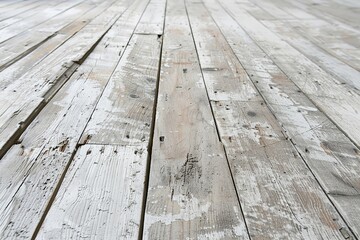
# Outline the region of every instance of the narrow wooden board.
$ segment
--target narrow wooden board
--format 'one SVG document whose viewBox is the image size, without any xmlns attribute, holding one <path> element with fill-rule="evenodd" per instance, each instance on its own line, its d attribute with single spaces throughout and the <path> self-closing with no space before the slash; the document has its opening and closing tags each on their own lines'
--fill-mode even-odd
<svg viewBox="0 0 360 240">
<path fill-rule="evenodd" d="M 16 23 L 25 19 L 31 17 L 36 14 L 40 11 L 44 9 L 50 5 L 52 5 L 52 6 L 57 3 L 57 1 L 53 1 L 45 3 L 39 1 L 37 5 L 29 10 L 22 12 L 20 13 L 22 14 L 16 14 L 8 18 L 1 20 L 0 21 L 0 29 L 2 29 L 6 27 Z M 16 11 L 12 10 L 14 11 L 11 11 L 12 14 L 16 13 Z"/>
<path fill-rule="evenodd" d="M 158 102 L 156 113 L 155 126 L 145 215 L 143 239 L 162 239 L 166 238 L 179 239 L 212 239 L 216 238 L 233 239 L 249 239 L 228 166 L 223 146 L 219 141 L 197 58 L 185 9 L 184 3 L 180 1 L 168 1 L 166 10 L 165 27 Z"/>
<path fill-rule="evenodd" d="M 150 134 L 150 127 L 152 122 L 154 101 L 156 90 L 156 86 L 160 53 L 160 46 L 161 38 L 155 35 L 138 35 L 128 44 L 128 48 L 108 84 L 97 106 L 95 111 L 84 132 L 83 138 L 87 143 L 96 144 L 141 145 L 145 142 L 149 142 Z"/>
<path fill-rule="evenodd" d="M 120 18 L 85 61 L 78 70 L 31 124 L 20 140 L 21 143 L 12 147 L 0 162 L 1 189 L 6 189 L 7 193 L 14 194 L 3 194 L 0 202 L 1 238 L 19 236 L 17 237 L 31 238 L 39 222 L 47 208 L 53 194 L 57 190 L 57 185 L 76 150 L 77 145 L 85 127 L 101 95 L 121 56 L 121 52 L 129 39 L 121 44 L 123 19 Z M 132 6 L 145 8 L 146 2 L 138 1 Z M 35 152 L 30 157 L 27 153 Z M 133 14 L 130 8 L 129 14 Z M 10 174 L 8 169 L 12 169 Z"/>
<path fill-rule="evenodd" d="M 7 6 L 5 6 L 0 9 L 0 13 L 1 15 L 0 20 L 4 20 L 30 10 L 30 11 L 34 8 L 44 3 L 44 2 L 40 0 L 36 1 L 37 0 L 33 1 L 20 1 L 13 3 L 15 4 L 10 4 Z M 51 1 L 50 4 L 49 2 L 45 4 L 49 4 L 51 5 Z"/>
<path fill-rule="evenodd" d="M 244 31 L 217 5 L 211 1 L 207 6 L 219 27 L 243 66 L 271 109 L 277 120 L 282 126 L 284 132 L 291 140 L 323 188 L 353 231 L 358 235 L 358 220 L 355 216 L 360 214 L 358 208 L 353 206 L 358 206 L 358 199 L 357 195 L 359 191 L 360 181 L 359 151 L 343 133 L 321 112 L 316 107 L 296 86 L 270 59 Z M 341 201 L 335 198 L 340 197 Z M 335 193 L 340 193 L 334 197 Z"/>
<path fill-rule="evenodd" d="M 163 33 L 164 20 L 165 16 L 166 0 L 151 0 L 147 8 L 144 13 L 144 15 L 139 23 L 139 24 L 136 29 L 136 33 L 139 34 L 153 34 L 162 35 Z"/>
<path fill-rule="evenodd" d="M 360 43 L 360 32 L 358 28 L 353 28 L 334 19 L 323 19 L 310 15 L 313 17 L 305 20 L 296 18 L 296 13 L 301 12 L 304 14 L 309 14 L 298 7 L 303 3 L 296 3 L 292 1 L 289 4 L 285 1 L 278 1 L 277 4 L 273 2 L 267 4 L 282 6 L 292 17 L 290 21 L 284 21 L 294 29 L 295 29 L 312 42 L 322 49 L 355 69 L 360 70 L 360 60 L 359 62 L 360 53 L 359 49 Z M 267 5 L 262 8 L 269 13 L 272 13 L 267 10 Z M 263 5 L 263 2 L 258 2 L 259 7 Z M 295 3 L 296 7 L 293 6 Z"/>
<path fill-rule="evenodd" d="M 239 196 L 242 205 L 250 236 L 254 239 L 340 239 L 344 238 L 339 230 L 347 227 L 333 206 L 312 174 L 291 144 L 283 134 L 277 121 L 271 112 L 261 100 L 249 102 L 246 98 L 237 100 L 217 100 L 211 102 L 217 125 L 228 157 Z M 252 92 L 240 85 L 236 90 L 249 98 L 253 97 L 253 92 L 258 92 L 255 88 L 220 31 L 203 5 L 189 1 L 188 6 L 188 11 L 201 66 L 206 69 L 211 66 L 222 71 L 226 70 L 236 76 L 238 72 L 243 72 L 243 81 L 247 83 Z M 204 74 L 205 85 L 214 81 L 220 85 L 224 82 L 224 78 L 218 77 L 207 78 Z M 237 79 L 227 78 L 228 84 L 235 87 Z M 233 91 L 228 91 L 229 98 L 233 95 Z M 311 189 L 311 191 L 304 191 L 299 189 Z M 216 4 L 213 8 L 220 8 Z M 223 63 L 232 63 L 227 66 Z M 217 51 L 216 55 L 210 54 Z M 222 94 L 226 95 L 226 91 Z"/>
</svg>

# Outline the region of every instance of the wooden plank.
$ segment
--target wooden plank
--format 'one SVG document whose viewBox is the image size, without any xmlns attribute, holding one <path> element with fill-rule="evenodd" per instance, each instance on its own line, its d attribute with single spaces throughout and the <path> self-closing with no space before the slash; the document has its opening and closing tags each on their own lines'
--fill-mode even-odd
<svg viewBox="0 0 360 240">
<path fill-rule="evenodd" d="M 244 28 L 251 38 L 255 40 L 264 51 L 286 74 L 316 105 L 322 111 L 339 126 L 346 135 L 351 138 L 356 145 L 360 147 L 360 123 L 356 120 L 360 119 L 360 112 L 356 109 L 360 109 L 360 95 L 350 87 L 342 84 L 332 77 L 319 67 L 299 52 L 273 33 L 253 17 L 241 9 L 238 9 L 228 2 L 225 6 L 234 19 L 237 20 L 238 24 Z M 235 13 L 233 9 L 236 9 Z"/>
<path fill-rule="evenodd" d="M 0 156 L 4 154 L 11 143 L 29 122 L 41 107 L 45 105 L 79 65 L 100 39 L 121 15 L 125 11 L 127 3 L 122 2 L 118 2 L 110 8 L 94 19 L 72 38 L 66 42 L 34 68 L 21 77 L 20 81 L 17 81 L 7 87 L 2 93 L 0 100 L 3 104 L 0 107 L 0 140 Z"/>
<path fill-rule="evenodd" d="M 324 1 L 316 3 L 315 4 L 311 1 L 296 1 L 298 2 L 290 1 L 284 1 L 280 2 L 284 5 L 286 4 L 291 5 L 309 13 L 310 13 L 331 23 L 334 22 L 340 22 L 353 28 L 360 30 L 359 23 L 359 2 L 353 1 L 346 6 L 341 6 L 346 1 L 338 1 L 334 5 L 334 1 Z"/>
<path fill-rule="evenodd" d="M 136 33 L 141 34 L 156 34 L 160 35 L 163 33 L 163 29 L 165 14 L 166 0 L 152 0 L 149 4 L 136 30 Z"/>
<path fill-rule="evenodd" d="M 271 109 L 276 118 L 281 124 L 284 131 L 294 145 L 314 174 L 324 190 L 328 195 L 348 224 L 358 236 L 359 232 L 358 228 L 359 224 L 356 216 L 360 214 L 358 206 L 359 197 L 357 196 L 360 189 L 359 154 L 358 150 L 344 134 L 321 112 L 316 107 L 296 86 L 270 59 L 244 31 L 238 26 L 236 22 L 215 4 L 211 1 L 207 6 L 211 11 L 212 15 L 238 58 L 243 66 Z"/>
<path fill-rule="evenodd" d="M 0 162 L 0 188 L 2 192 L 0 203 L 0 238 L 15 237 L 30 238 L 34 233 L 44 213 L 46 213 L 53 194 L 57 190 L 57 185 L 77 148 L 78 143 L 85 127 L 92 114 L 99 99 L 122 54 L 123 49 L 130 37 L 124 41 L 122 31 L 123 24 L 128 20 L 130 16 L 134 16 L 134 8 L 145 8 L 147 2 L 137 1 L 115 24 L 67 83 L 46 106 L 32 123 L 16 145 L 10 149 Z"/>
<path fill-rule="evenodd" d="M 77 0 L 69 2 L 67 1 L 59 4 L 53 7 L 52 6 L 42 10 L 42 14 L 39 14 L 23 21 L 21 21 L 16 24 L 0 30 L 0 43 L 2 43 L 11 38 L 43 22 L 59 14 L 60 14 L 66 10 L 75 6 L 82 2 L 84 0 Z"/>
<path fill-rule="evenodd" d="M 129 45 L 132 51 L 127 51 L 123 59 L 114 73 L 98 104 L 95 111 L 84 132 L 83 138 L 87 143 L 96 144 L 136 145 L 138 144 L 143 145 L 144 142 L 149 142 L 151 121 L 152 121 L 154 100 L 156 89 L 156 82 L 158 70 L 159 54 L 159 46 L 157 40 L 158 36 L 146 37 L 138 36 Z M 138 46 L 133 47 L 134 43 Z M 143 58 L 139 57 L 143 54 Z"/>
<path fill-rule="evenodd" d="M 212 239 L 216 238 L 235 239 L 249 239 L 231 177 L 223 147 L 219 141 L 197 58 L 185 9 L 184 3 L 180 1 L 168 1 L 166 10 L 165 27 L 158 102 L 157 107 L 151 161 L 144 225 L 143 239 L 162 239 L 170 237 L 174 239 Z"/>
<path fill-rule="evenodd" d="M 90 122 L 98 120 L 98 109 L 106 108 L 110 105 L 114 106 L 113 110 L 104 117 L 102 124 L 106 130 L 108 126 L 114 124 L 113 119 L 117 119 L 120 124 L 117 128 L 123 131 L 138 132 L 142 131 L 138 140 L 135 144 L 129 143 L 117 146 L 105 140 L 102 145 L 87 144 L 81 147 L 73 167 L 69 169 L 61 188 L 38 236 L 39 239 L 48 239 L 58 235 L 64 238 L 76 238 L 80 235 L 91 235 L 95 233 L 98 238 L 105 239 L 117 239 L 121 238 L 132 239 L 138 239 L 143 200 L 145 176 L 148 156 L 147 149 L 149 138 L 145 140 L 140 138 L 150 135 L 150 127 L 145 127 L 142 121 L 138 119 L 138 114 L 123 116 L 128 110 L 121 110 L 121 106 L 117 102 L 131 101 L 127 105 L 133 104 L 132 110 L 143 112 L 147 111 L 151 114 L 144 120 L 151 121 L 154 99 L 153 95 L 144 101 L 143 97 L 136 98 L 137 102 L 127 95 L 134 94 L 133 89 L 114 87 L 123 85 L 128 86 L 136 84 L 140 97 L 142 92 L 146 92 L 155 88 L 156 82 L 148 83 L 148 78 L 157 79 L 157 66 L 159 62 L 161 42 L 156 35 L 134 35 L 121 60 L 116 70 L 103 93 Z M 100 196 L 89 199 L 84 195 L 76 195 L 81 197 L 73 198 L 75 192 L 81 192 L 84 187 L 92 192 L 89 196 Z M 123 96 L 124 100 L 110 99 L 106 93 L 112 90 L 112 95 Z M 126 128 L 121 128 L 122 120 L 132 124 Z M 94 171 L 94 161 L 98 162 L 99 169 Z M 127 74 L 116 74 L 121 71 L 127 71 Z M 144 66 L 141 68 L 134 68 L 130 66 Z M 98 215 L 100 205 L 103 210 Z M 143 105 L 150 109 L 144 111 Z M 118 134 L 125 137 L 125 134 Z M 81 164 L 81 171 L 78 164 Z M 114 189 L 121 189 L 119 192 Z M 60 216 L 59 212 L 64 212 Z"/>
<path fill-rule="evenodd" d="M 242 72 L 242 78 L 239 82 L 245 82 L 250 87 L 246 88 L 237 83 L 239 77 L 227 78 L 228 84 L 234 86 L 238 92 L 243 92 L 244 99 L 232 100 L 210 98 L 215 118 L 230 164 L 249 231 L 250 236 L 254 239 L 342 239 L 343 237 L 339 229 L 346 227 L 340 216 L 323 191 L 314 177 L 290 142 L 286 140 L 276 119 L 260 98 L 254 99 L 252 92 L 258 92 L 249 78 L 204 6 L 195 2 L 188 4 L 188 11 L 201 66 L 205 69 L 211 68 L 226 72 L 235 76 Z M 208 77 L 209 73 L 204 78 L 206 86 L 214 81 L 221 85 L 225 80 L 218 74 Z M 220 8 L 212 2 L 208 2 L 215 10 Z M 229 91 L 229 99 L 233 93 Z M 226 20 L 227 26 L 232 25 Z M 222 17 L 227 13 L 221 12 Z M 222 94 L 226 95 L 226 91 Z"/>
<path fill-rule="evenodd" d="M 156 91 L 156 82 L 158 70 L 158 62 L 156 42 L 152 40 L 156 46 L 151 46 L 147 41 L 153 38 L 144 38 L 138 37 L 138 42 L 129 43 L 130 46 L 134 44 L 140 45 L 144 45 L 143 48 L 134 48 L 132 52 L 128 51 L 124 61 L 121 61 L 97 106 L 98 106 L 87 126 L 83 135 L 83 139 L 88 143 L 95 144 L 142 145 L 143 142 L 149 142 L 150 133 L 149 131 L 151 124 L 153 113 L 154 98 Z M 148 28 L 144 23 L 144 19 L 148 19 L 148 17 L 154 9 L 150 2 L 135 29 L 136 34 L 150 33 L 149 31 L 141 32 L 144 30 L 154 28 Z M 129 21 L 125 22 L 123 28 L 131 34 L 133 31 L 136 20 L 132 18 L 133 22 Z M 129 58 L 134 58 L 139 62 L 129 61 L 125 61 Z M 161 24 L 159 19 L 156 25 L 163 26 L 164 17 Z M 148 57 L 142 59 L 137 56 L 143 54 Z M 163 30 L 158 30 L 157 33 L 163 32 Z M 156 35 L 160 42 L 161 37 Z M 155 5 L 160 8 L 159 4 Z"/>
</svg>

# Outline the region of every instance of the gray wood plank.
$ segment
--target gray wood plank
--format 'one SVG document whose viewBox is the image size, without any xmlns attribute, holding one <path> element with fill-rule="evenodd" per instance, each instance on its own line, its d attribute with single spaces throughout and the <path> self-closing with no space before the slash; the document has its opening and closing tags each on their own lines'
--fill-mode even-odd
<svg viewBox="0 0 360 240">
<path fill-rule="evenodd" d="M 290 45 L 298 50 L 319 66 L 326 71 L 336 78 L 343 84 L 347 84 L 353 87 L 358 90 L 360 90 L 360 82 L 356 79 L 360 79 L 360 72 L 346 64 L 330 54 L 326 51 L 314 44 L 296 31 L 287 23 L 280 22 L 276 21 L 261 21 L 269 29 L 278 34 L 278 36 L 289 43 Z"/>
<path fill-rule="evenodd" d="M 214 239 L 218 238 L 231 239 L 248 239 L 248 236 L 228 166 L 224 150 L 219 141 L 197 58 L 185 9 L 184 3 L 180 1 L 169 1 L 167 5 L 165 23 L 163 50 L 159 88 L 159 94 L 156 114 L 148 190 L 144 224 L 144 239 L 162 239 L 166 238 L 181 239 Z"/>
<path fill-rule="evenodd" d="M 143 147 L 137 146 L 86 145 L 80 147 L 68 171 L 58 195 L 59 196 L 54 203 L 36 239 L 79 239 L 83 238 L 104 239 L 138 239 L 140 220 L 143 189 L 144 178 L 147 158 L 146 149 L 146 143 Z"/>
</svg>

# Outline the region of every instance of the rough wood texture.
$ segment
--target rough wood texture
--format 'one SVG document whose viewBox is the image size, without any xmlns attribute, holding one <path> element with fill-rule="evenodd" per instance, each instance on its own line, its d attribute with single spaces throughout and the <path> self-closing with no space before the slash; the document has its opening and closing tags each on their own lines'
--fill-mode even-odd
<svg viewBox="0 0 360 240">
<path fill-rule="evenodd" d="M 0 96 L 0 100 L 2 104 L 0 108 L 0 156 L 2 156 L 23 128 L 27 126 L 31 120 L 38 112 L 51 98 L 81 63 L 90 51 L 95 47 L 99 40 L 122 14 L 126 9 L 126 4 L 122 2 L 118 2 L 113 6 L 94 19 L 85 27 L 72 38 L 55 51 L 34 68 L 22 76 L 20 81 L 16 81 L 7 87 Z"/>
<path fill-rule="evenodd" d="M 229 159 L 233 175 L 243 209 L 250 235 L 254 239 L 308 239 L 317 238 L 342 239 L 343 237 L 339 229 L 347 227 L 340 216 L 320 187 L 312 174 L 300 174 L 309 170 L 291 144 L 284 135 L 272 113 L 259 98 L 254 99 L 253 94 L 256 90 L 228 44 L 206 10 L 202 5 L 189 3 L 188 10 L 202 69 L 211 67 L 235 76 L 242 74 L 241 80 L 248 85 L 248 88 L 242 87 L 242 83 L 236 89 L 245 99 L 233 100 L 221 100 L 211 101 L 216 122 Z M 228 84 L 236 86 L 237 78 L 227 78 Z M 265 218 L 270 228 L 260 227 Z M 220 86 L 223 82 L 221 78 L 214 78 Z M 220 9 L 213 3 L 208 3 L 215 8 Z M 204 74 L 205 84 L 207 85 L 208 79 Z M 233 95 L 232 91 L 228 91 L 229 98 Z M 306 192 L 299 189 L 312 189 Z M 216 57 L 210 52 L 217 52 Z M 223 95 L 228 94 L 224 90 Z"/>
<path fill-rule="evenodd" d="M 347 85 L 343 85 L 338 81 L 332 77 L 298 51 L 282 40 L 248 13 L 238 7 L 232 2 L 223 3 L 228 12 L 250 36 L 276 64 L 317 106 L 348 135 L 359 148 L 360 144 L 360 122 L 357 120 L 360 119 L 360 98 L 359 93 Z"/>
<path fill-rule="evenodd" d="M 124 21 L 135 12 L 130 8 L 124 19 L 120 18 L 111 29 L 78 70 L 32 123 L 22 137 L 19 145 L 14 145 L 2 159 L 0 171 L 8 174 L 1 174 L 1 188 L 13 193 L 2 196 L 0 208 L 1 238 L 21 237 L 28 238 L 32 236 L 39 221 L 46 210 L 47 205 L 59 182 L 70 161 L 86 125 L 102 93 L 120 58 L 119 53 L 123 48 L 119 42 L 124 41 L 121 27 Z M 143 10 L 147 4 L 137 0 L 133 6 Z M 123 42 L 125 46 L 130 37 Z M 7 172 L 10 167 L 12 172 Z M 17 162 L 11 162 L 15 158 Z"/>
<path fill-rule="evenodd" d="M 249 239 L 239 204 L 233 185 L 224 150 L 218 138 L 195 50 L 188 21 L 183 3 L 179 1 L 169 1 L 167 5 L 165 24 L 165 34 L 162 59 L 162 71 L 160 75 L 159 94 L 157 108 L 151 160 L 149 185 L 147 197 L 144 225 L 144 239 L 183 239 L 187 238 L 194 239 L 222 238 L 231 239 Z"/>
<path fill-rule="evenodd" d="M 356 0 L 104 0 L 1 0 L 0 5 L 0 239 L 200 239 L 360 239 L 360 234 L 360 29 L 360 3 Z"/>
<path fill-rule="evenodd" d="M 138 239 L 141 211 L 142 198 L 144 187 L 144 180 L 147 157 L 146 145 L 144 142 L 143 146 L 121 146 L 99 145 L 86 145 L 80 147 L 68 172 L 56 199 L 44 223 L 43 227 L 38 234 L 37 239 L 78 239 L 85 238 L 108 239 Z"/>
<path fill-rule="evenodd" d="M 96 109 L 83 134 L 83 142 L 94 144 L 141 145 L 145 142 L 149 142 L 150 134 L 150 127 L 152 122 L 153 110 L 156 88 L 160 51 L 160 46 L 161 38 L 156 35 L 135 35 L 131 42 L 127 43 L 130 50 L 125 52 L 123 59 L 119 64 L 108 84 L 99 102 L 96 107 Z M 131 26 L 128 30 L 133 29 Z"/>
</svg>

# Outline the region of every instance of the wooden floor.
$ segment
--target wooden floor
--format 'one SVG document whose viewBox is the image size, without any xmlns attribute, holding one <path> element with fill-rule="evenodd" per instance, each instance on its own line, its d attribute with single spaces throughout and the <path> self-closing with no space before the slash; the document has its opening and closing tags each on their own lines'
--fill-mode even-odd
<svg viewBox="0 0 360 240">
<path fill-rule="evenodd" d="M 360 2 L 355 0 L 57 0 L 0 0 L 0 239 L 215 239 L 360 239 Z"/>
</svg>

